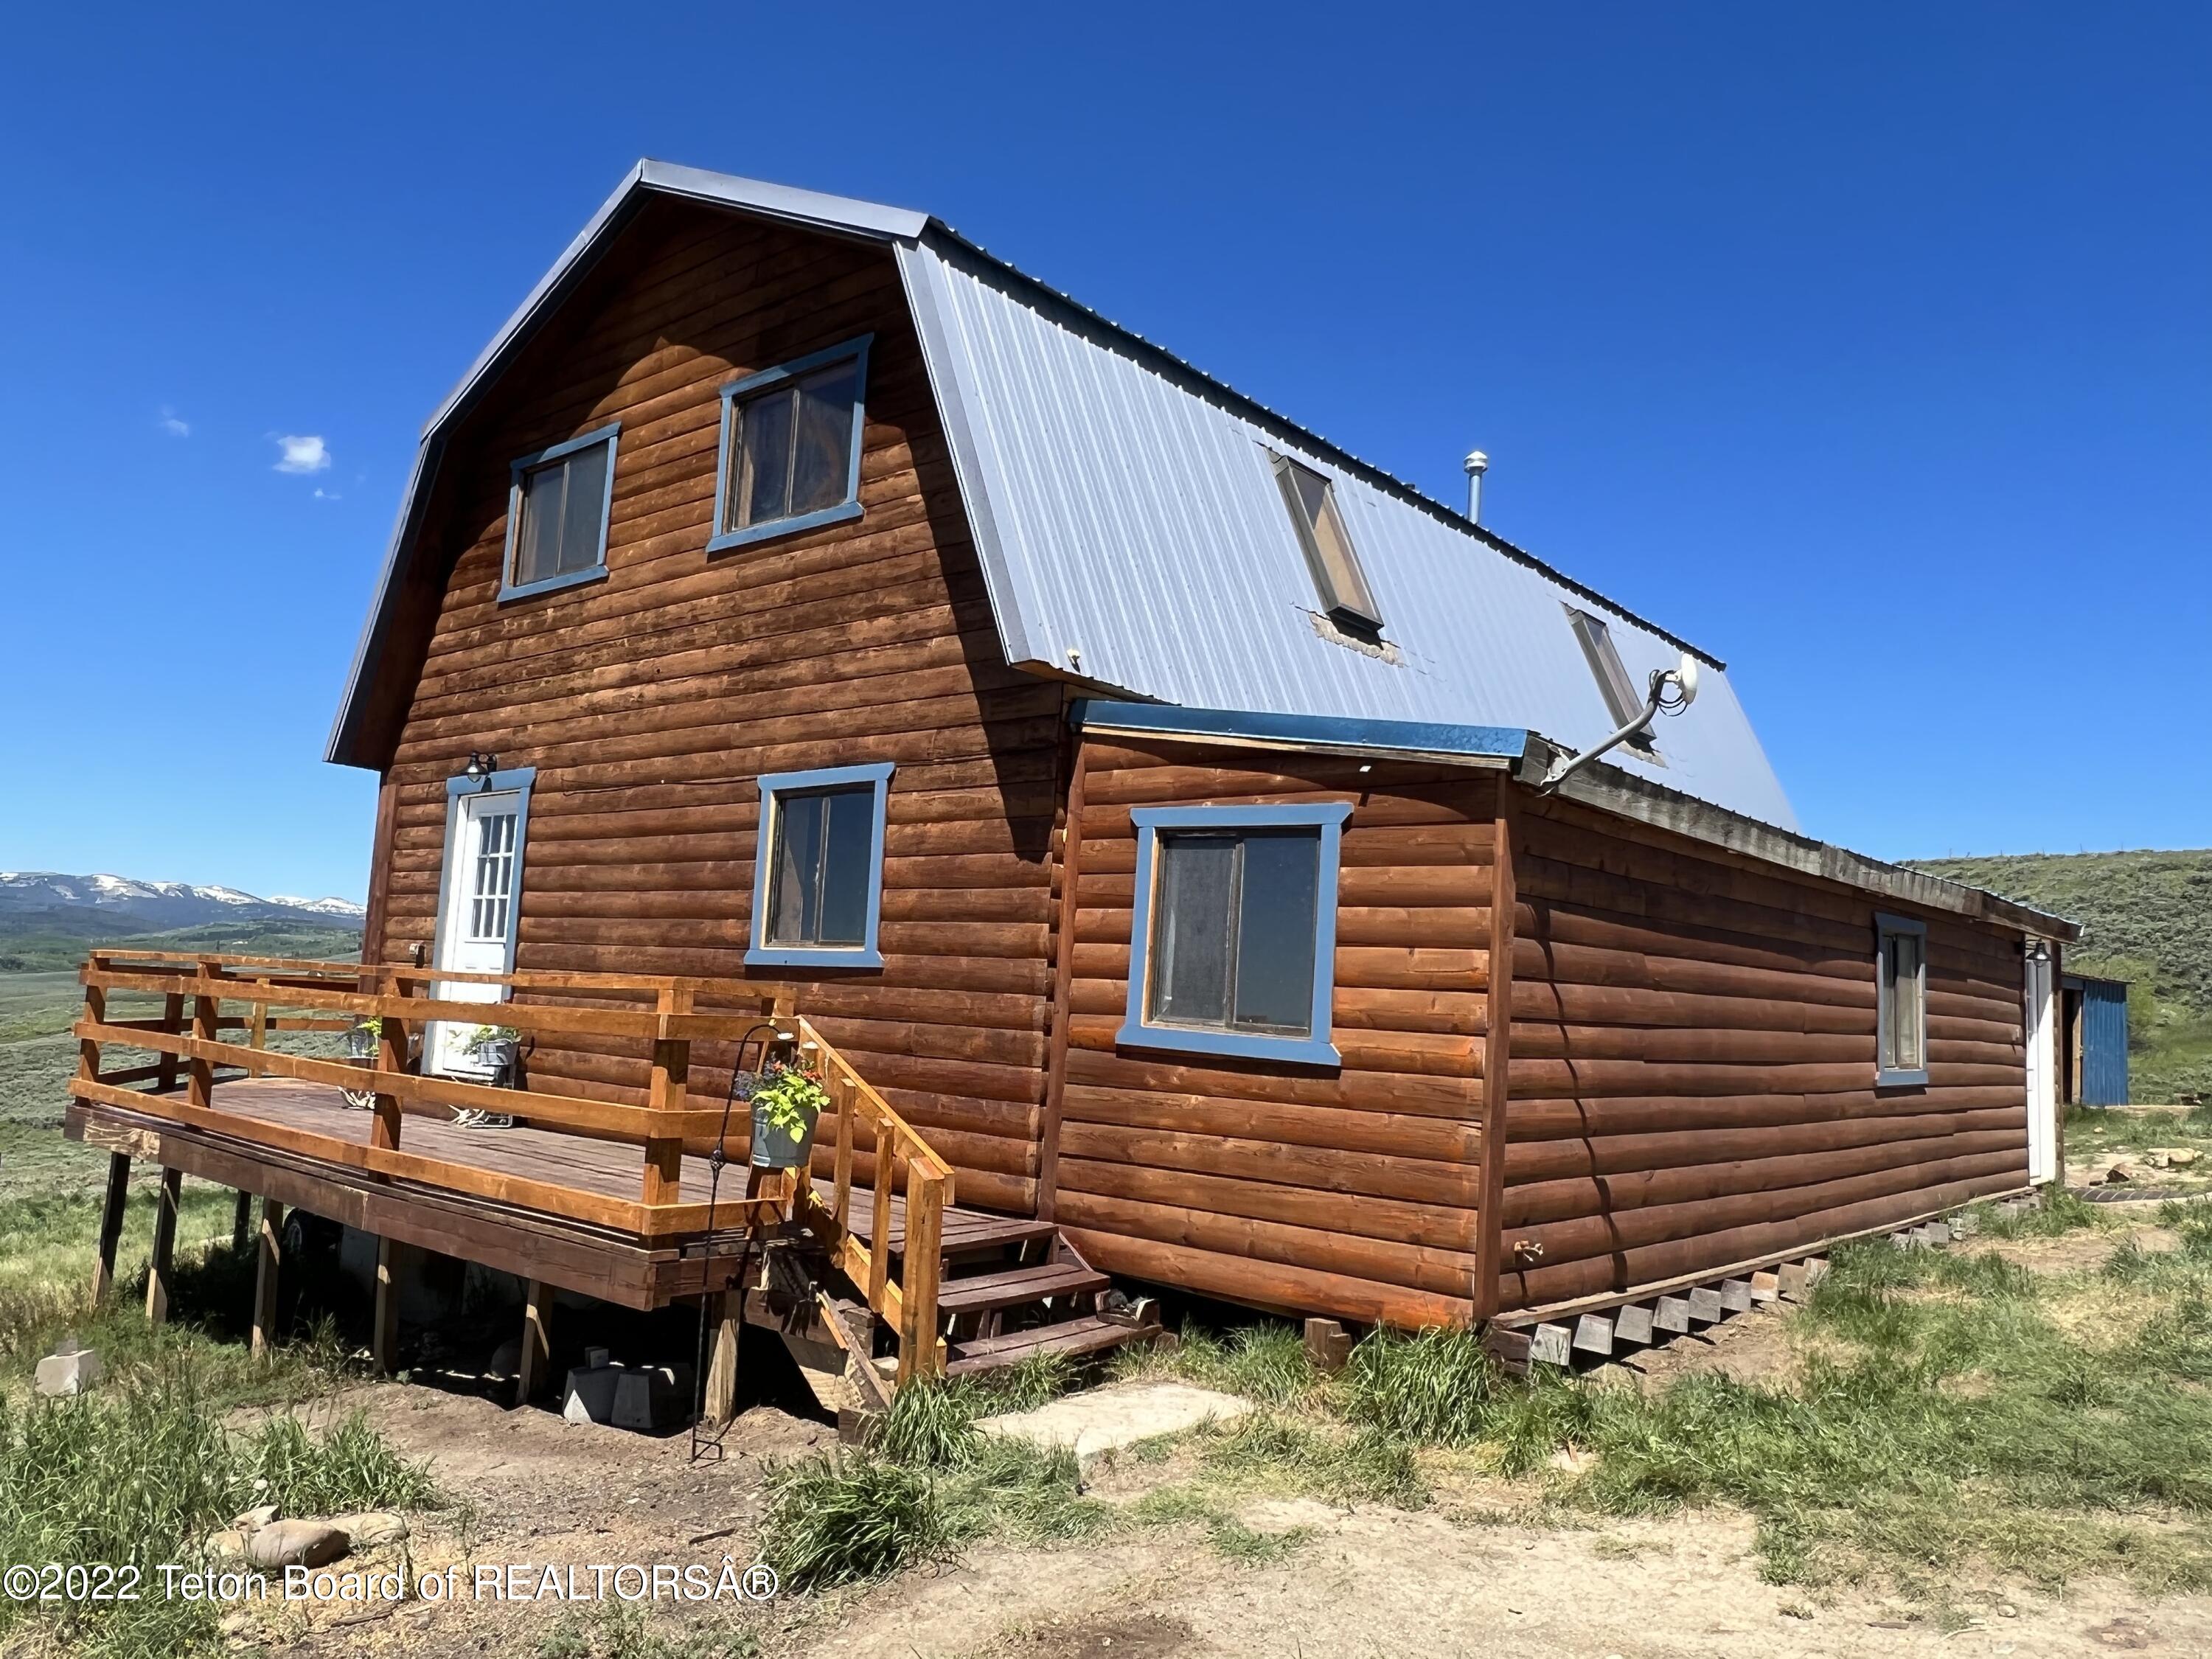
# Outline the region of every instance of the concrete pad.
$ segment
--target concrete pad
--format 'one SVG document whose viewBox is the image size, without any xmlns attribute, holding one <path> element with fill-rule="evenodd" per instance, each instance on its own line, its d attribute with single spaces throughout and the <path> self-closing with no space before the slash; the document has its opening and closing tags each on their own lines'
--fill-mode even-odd
<svg viewBox="0 0 2212 1659">
<path fill-rule="evenodd" d="M 1030 1411 L 994 1415 L 978 1421 L 981 1431 L 1022 1438 L 1045 1449 L 1068 1447 L 1075 1453 L 1079 1468 L 1086 1470 L 1101 1454 L 1191 1429 L 1210 1419 L 1226 1424 L 1251 1412 L 1253 1403 L 1241 1397 L 1175 1381 L 1158 1380 L 1122 1383 L 1069 1395 Z"/>
</svg>

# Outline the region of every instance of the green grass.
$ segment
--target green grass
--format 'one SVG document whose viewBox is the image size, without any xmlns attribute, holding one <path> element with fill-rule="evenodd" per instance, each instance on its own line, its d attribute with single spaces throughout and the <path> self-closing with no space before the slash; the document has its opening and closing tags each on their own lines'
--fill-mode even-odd
<svg viewBox="0 0 2212 1659">
<path fill-rule="evenodd" d="M 358 926 L 310 921 L 215 921 L 180 929 L 118 934 L 118 921 L 111 912 L 67 909 L 0 917 L 0 975 L 74 975 L 88 951 L 97 946 L 155 951 L 216 951 L 234 954 L 343 960 L 359 954 L 360 932 Z"/>
<path fill-rule="evenodd" d="M 275 1502 L 289 1514 L 325 1514 L 368 1508 L 434 1506 L 440 1499 L 424 1468 L 398 1458 L 362 1418 L 353 1417 L 317 1438 L 291 1416 L 273 1416 L 249 1432 L 224 1428 L 217 1390 L 210 1388 L 196 1352 L 181 1348 L 157 1365 L 125 1365 L 96 1390 L 69 1400 L 0 1399 L 0 1559 L 137 1566 L 149 1579 L 159 1563 L 197 1561 L 207 1534 L 245 1507 Z M 154 1595 L 88 1609 L 60 1610 L 0 1601 L 0 1637 L 33 1619 L 55 1618 L 69 1650 L 123 1659 L 184 1654 L 215 1645 L 218 1607 Z"/>
</svg>

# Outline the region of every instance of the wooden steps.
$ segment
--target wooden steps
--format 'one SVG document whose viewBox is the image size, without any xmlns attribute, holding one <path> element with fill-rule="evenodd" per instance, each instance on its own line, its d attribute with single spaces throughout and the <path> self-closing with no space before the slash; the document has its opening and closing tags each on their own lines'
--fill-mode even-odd
<svg viewBox="0 0 2212 1659">
<path fill-rule="evenodd" d="M 1109 1288 L 1108 1276 L 1076 1261 L 1030 1266 L 947 1279 L 939 1290 L 939 1306 L 941 1314 L 951 1316 L 1007 1309 L 1026 1304 L 1079 1295 L 1092 1296 Z"/>
<path fill-rule="evenodd" d="M 994 1337 L 979 1338 L 950 1345 L 947 1370 L 950 1376 L 972 1375 L 1014 1364 L 1034 1355 L 1054 1352 L 1073 1356 L 1105 1351 L 1135 1340 L 1152 1340 L 1158 1332 L 1093 1315 Z"/>
</svg>

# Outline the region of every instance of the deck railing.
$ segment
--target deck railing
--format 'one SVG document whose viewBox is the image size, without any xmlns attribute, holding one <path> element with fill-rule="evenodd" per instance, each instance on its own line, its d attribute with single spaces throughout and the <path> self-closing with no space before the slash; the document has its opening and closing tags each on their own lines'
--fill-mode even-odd
<svg viewBox="0 0 2212 1659">
<path fill-rule="evenodd" d="M 242 956 L 111 951 L 94 953 L 86 962 L 78 1072 L 69 1087 L 76 1099 L 198 1128 L 364 1172 L 523 1206 L 664 1244 L 714 1228 L 796 1222 L 813 1232 L 899 1340 L 899 1380 L 941 1373 L 944 1356 L 936 1333 L 943 1211 L 951 1198 L 952 1170 L 794 1006 L 787 988 L 753 981 L 582 973 L 481 973 Z M 814 1170 L 831 1183 L 825 1199 L 811 1183 L 752 1180 L 744 1194 L 707 1204 L 682 1197 L 683 1156 L 716 1146 L 740 1160 L 750 1152 L 749 1115 L 694 1101 L 693 1044 L 723 1043 L 733 1066 L 744 1044 L 764 1037 L 822 1077 L 836 1116 L 817 1137 Z M 546 1047 L 595 1053 L 633 1042 L 649 1055 L 644 1103 L 507 1086 L 410 1070 L 409 1035 L 436 1021 L 477 1024 L 490 1018 Z M 642 1148 L 639 1195 L 632 1200 L 426 1155 L 403 1146 L 404 1117 L 473 1109 L 513 1115 L 541 1129 Z M 218 1067 L 374 1094 L 367 1136 L 354 1140 L 222 1107 L 215 1095 Z M 369 1066 L 268 1048 L 270 1032 L 342 1032 L 371 1019 L 378 1023 L 377 1055 Z M 440 987 L 489 984 L 529 999 L 494 1003 L 446 1000 Z M 891 1273 L 892 1195 L 902 1184 L 905 1208 L 901 1273 Z M 111 1018 L 111 997 L 159 998 L 159 1016 Z M 111 1044 L 154 1053 L 154 1062 L 103 1070 L 103 1049 Z M 872 1223 L 864 1239 L 849 1224 L 856 1180 L 871 1190 Z"/>
</svg>

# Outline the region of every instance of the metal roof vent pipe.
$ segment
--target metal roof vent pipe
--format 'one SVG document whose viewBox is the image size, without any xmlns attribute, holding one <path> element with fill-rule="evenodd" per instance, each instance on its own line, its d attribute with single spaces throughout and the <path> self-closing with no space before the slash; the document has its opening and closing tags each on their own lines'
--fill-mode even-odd
<svg viewBox="0 0 2212 1659">
<path fill-rule="evenodd" d="M 1464 458 L 1463 467 L 1468 479 L 1468 492 L 1467 516 L 1471 523 L 1480 524 L 1482 479 L 1489 464 L 1486 453 L 1478 449 L 1471 452 Z"/>
</svg>

